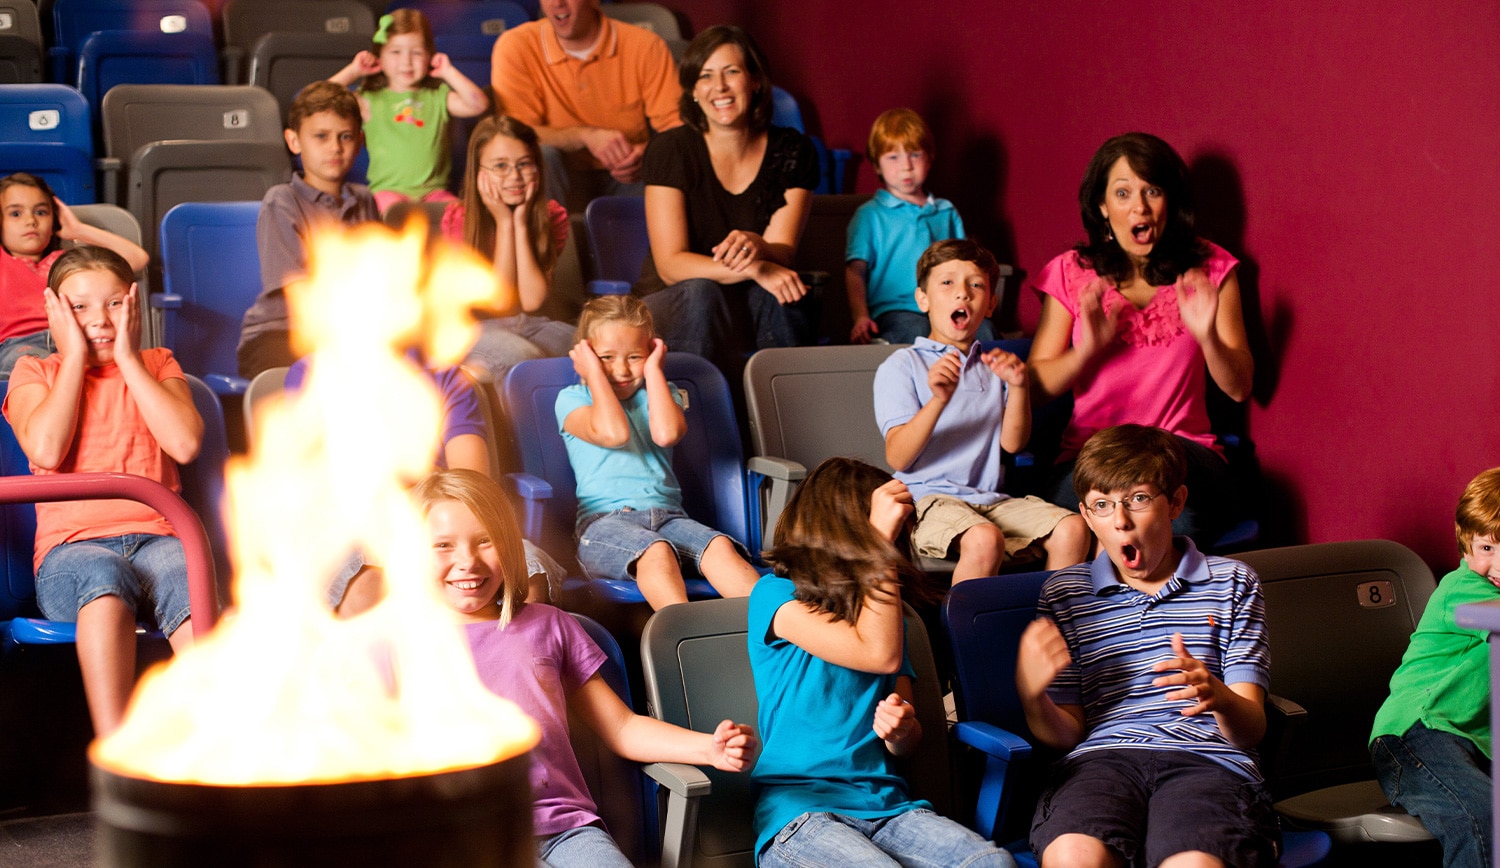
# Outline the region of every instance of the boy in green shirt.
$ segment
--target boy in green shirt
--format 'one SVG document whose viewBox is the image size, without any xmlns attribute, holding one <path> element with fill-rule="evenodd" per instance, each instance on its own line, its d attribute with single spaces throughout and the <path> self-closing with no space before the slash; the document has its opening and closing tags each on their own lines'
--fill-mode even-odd
<svg viewBox="0 0 1500 868">
<path fill-rule="evenodd" d="M 1489 650 L 1486 632 L 1457 627 L 1453 613 L 1459 605 L 1500 599 L 1500 467 L 1483 472 L 1467 485 L 1456 510 L 1456 536 L 1465 563 L 1443 578 L 1428 604 L 1401 664 L 1391 679 L 1391 694 L 1376 715 L 1370 745 L 1378 780 L 1390 801 L 1417 817 L 1442 845 L 1445 866 L 1491 866 L 1492 848 L 1490 690 Z"/>
</svg>

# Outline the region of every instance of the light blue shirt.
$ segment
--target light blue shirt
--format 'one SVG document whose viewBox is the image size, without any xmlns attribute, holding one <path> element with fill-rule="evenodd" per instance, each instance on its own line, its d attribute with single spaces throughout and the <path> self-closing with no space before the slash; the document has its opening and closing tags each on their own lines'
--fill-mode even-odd
<svg viewBox="0 0 1500 868">
<path fill-rule="evenodd" d="M 681 491 L 672 468 L 672 448 L 655 445 L 650 433 L 647 390 L 643 387 L 622 401 L 631 432 L 629 442 L 618 448 L 604 448 L 578 438 L 562 429 L 567 416 L 575 410 L 592 404 L 592 397 L 587 385 L 580 383 L 562 389 L 555 402 L 555 413 L 575 478 L 579 520 L 596 514 L 616 511 L 627 507 L 640 510 L 656 508 L 678 510 L 682 508 Z M 677 405 L 684 406 L 685 394 L 674 386 L 671 390 Z"/>
<path fill-rule="evenodd" d="M 1106 552 L 1091 563 L 1061 569 L 1045 582 L 1037 610 L 1058 625 L 1073 662 L 1061 670 L 1047 691 L 1055 703 L 1083 706 L 1088 735 L 1068 756 L 1114 748 L 1184 750 L 1209 758 L 1251 779 L 1260 779 L 1253 755 L 1228 743 L 1211 714 L 1182 716 L 1194 700 L 1167 700 L 1171 688 L 1153 687 L 1153 664 L 1175 656 L 1171 643 L 1172 634 L 1181 632 L 1187 651 L 1225 684 L 1250 683 L 1269 688 L 1269 657 L 1262 592 L 1257 575 L 1244 563 L 1223 557 L 1204 557 L 1187 536 L 1173 539 L 1183 554 L 1172 578 L 1152 597 L 1120 581 Z"/>
<path fill-rule="evenodd" d="M 917 499 L 930 495 L 948 495 L 976 505 L 987 506 L 1009 497 L 1002 493 L 1004 474 L 999 433 L 1009 389 L 982 361 L 979 341 L 975 341 L 964 360 L 958 385 L 938 420 L 929 441 L 910 468 L 895 473 Z M 911 347 L 896 351 L 881 364 L 874 379 L 874 413 L 883 438 L 894 428 L 910 421 L 933 396 L 927 380 L 930 366 L 955 348 L 920 336 Z"/>
<path fill-rule="evenodd" d="M 909 203 L 882 189 L 856 210 L 847 230 L 846 261 L 863 260 L 868 264 L 867 284 L 867 303 L 872 318 L 889 311 L 904 310 L 920 313 L 914 299 L 917 263 L 924 251 L 935 241 L 966 238 L 962 219 L 950 201 L 929 195 L 927 202 L 920 206 Z"/>
<path fill-rule="evenodd" d="M 876 705 L 894 691 L 898 675 L 914 676 L 906 656 L 897 674 L 877 674 L 858 671 L 824 661 L 783 638 L 770 638 L 772 621 L 781 606 L 794 603 L 794 583 L 789 579 L 769 574 L 757 582 L 750 596 L 748 619 L 748 651 L 758 702 L 758 726 L 763 745 L 751 778 L 759 789 L 754 818 L 758 854 L 785 825 L 803 813 L 826 811 L 864 819 L 887 817 L 930 806 L 926 801 L 911 801 L 904 781 L 893 769 L 890 755 L 872 727 Z"/>
</svg>

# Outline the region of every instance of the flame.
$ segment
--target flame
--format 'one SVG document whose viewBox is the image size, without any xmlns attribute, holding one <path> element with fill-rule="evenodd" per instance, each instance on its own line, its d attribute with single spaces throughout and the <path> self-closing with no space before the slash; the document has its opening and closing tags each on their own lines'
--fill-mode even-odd
<svg viewBox="0 0 1500 868">
<path fill-rule="evenodd" d="M 427 256 L 424 226 L 412 223 L 399 235 L 381 226 L 321 229 L 311 240 L 310 277 L 287 291 L 297 352 L 317 353 L 315 365 L 299 394 L 258 406 L 255 451 L 226 469 L 237 609 L 192 648 L 142 679 L 122 728 L 92 748 L 96 763 L 127 774 L 159 780 L 227 785 L 306 783 L 395 777 L 488 764 L 529 750 L 539 739 L 538 727 L 512 704 L 492 694 L 479 682 L 463 634 L 437 592 L 422 518 L 406 487 L 429 470 L 441 434 L 441 402 L 429 377 L 405 353 L 414 346 L 435 365 L 456 364 L 472 342 L 476 328 L 467 311 L 502 296 L 489 265 L 468 249 L 441 243 Z M 355 545 L 385 570 L 387 596 L 378 607 L 352 620 L 335 620 L 324 597 L 328 579 Z"/>
</svg>

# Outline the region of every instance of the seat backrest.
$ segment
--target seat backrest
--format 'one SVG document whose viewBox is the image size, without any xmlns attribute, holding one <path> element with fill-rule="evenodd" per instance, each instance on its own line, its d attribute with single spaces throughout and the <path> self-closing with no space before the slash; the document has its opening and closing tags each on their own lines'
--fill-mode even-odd
<svg viewBox="0 0 1500 868">
<path fill-rule="evenodd" d="M 251 56 L 249 74 L 250 84 L 264 88 L 273 94 L 284 117 L 299 90 L 310 83 L 327 79 L 343 69 L 354 55 L 370 46 L 369 34 L 337 34 L 275 31 L 265 34 L 255 43 Z"/>
<path fill-rule="evenodd" d="M 174 140 L 147 144 L 136 152 L 131 165 L 127 207 L 140 223 L 147 242 L 147 250 L 155 259 L 161 217 L 178 204 L 194 202 L 259 201 L 270 187 L 288 181 L 291 166 L 281 143 L 188 141 Z"/>
<path fill-rule="evenodd" d="M 54 44 L 76 54 L 90 34 L 100 31 L 131 31 L 169 34 L 192 33 L 213 37 L 213 23 L 206 6 L 196 0 L 55 0 L 51 8 Z"/>
<path fill-rule="evenodd" d="M 1050 571 L 1028 573 L 974 579 L 953 585 L 944 603 L 943 618 L 953 656 L 955 700 L 960 721 L 978 721 L 999 726 L 1034 742 L 1023 713 L 1014 683 L 1020 635 L 1035 618 L 1041 589 Z"/>
<path fill-rule="evenodd" d="M 40 83 L 44 80 L 41 49 L 29 40 L 13 34 L 0 32 L 0 85 Z"/>
<path fill-rule="evenodd" d="M 187 140 L 260 142 L 283 144 L 281 111 L 273 96 L 265 89 L 244 85 L 191 86 L 166 84 L 150 85 L 131 85 L 118 86 L 106 94 L 102 103 L 102 124 L 106 156 L 129 160 L 146 143 L 165 140 Z"/>
<path fill-rule="evenodd" d="M 699 731 L 710 731 L 723 719 L 753 723 L 757 721 L 758 705 L 748 653 L 747 638 L 748 598 L 698 601 L 664 608 L 653 615 L 642 633 L 641 649 L 649 712 L 659 719 Z M 914 703 L 925 734 L 917 754 L 905 763 L 913 796 L 930 800 L 939 813 L 946 813 L 951 805 L 950 778 L 941 695 L 927 634 L 919 617 L 907 606 L 905 619 L 908 651 L 916 675 Z M 732 774 L 704 768 L 712 783 L 712 791 L 700 804 L 692 863 L 697 868 L 754 865 L 752 821 L 754 795 L 749 774 Z"/>
<path fill-rule="evenodd" d="M 17 37 L 34 45 L 40 52 L 44 45 L 38 10 L 34 2 L 30 0 L 0 0 L 0 35 Z"/>
<path fill-rule="evenodd" d="M 427 18 L 435 38 L 444 35 L 487 35 L 492 41 L 507 29 L 516 27 L 531 20 L 533 16 L 523 7 L 509 0 L 470 0 L 461 3 L 448 0 L 397 0 L 390 8 L 406 8 L 418 10 Z"/>
<path fill-rule="evenodd" d="M 745 389 L 753 453 L 800 462 L 809 471 L 830 456 L 852 456 L 889 471 L 885 458 L 884 441 L 876 423 L 873 406 L 873 383 L 876 370 L 899 347 L 886 345 L 779 348 L 764 349 L 751 355 L 745 368 Z"/>
<path fill-rule="evenodd" d="M 795 97 L 779 86 L 773 86 L 772 90 L 773 98 L 773 109 L 772 124 L 790 128 L 805 133 L 805 124 L 800 107 Z"/>
<path fill-rule="evenodd" d="M 230 454 L 222 404 L 213 390 L 198 377 L 188 374 L 187 379 L 195 408 L 205 424 L 198 455 L 191 463 L 179 467 L 183 498 L 200 518 L 208 537 L 213 557 L 219 597 L 221 601 L 229 599 L 230 564 L 227 526 L 224 508 L 226 490 L 225 469 Z"/>
<path fill-rule="evenodd" d="M 142 233 L 138 222 L 130 213 L 120 206 L 105 204 L 86 204 L 73 206 L 72 210 L 81 222 L 107 231 L 120 236 L 138 245 L 142 244 Z"/>
<path fill-rule="evenodd" d="M 744 478 L 740 441 L 726 381 L 711 363 L 695 355 L 671 352 L 665 359 L 666 378 L 687 393 L 687 433 L 673 449 L 673 468 L 682 490 L 684 509 L 695 519 L 727 534 L 744 545 L 748 539 Z M 550 482 L 554 495 L 546 502 L 541 539 L 532 540 L 552 554 L 577 550 L 572 536 L 576 515 L 576 482 L 555 416 L 556 397 L 562 389 L 579 381 L 570 359 L 565 357 L 525 361 L 512 368 L 503 383 L 503 400 L 525 472 Z"/>
<path fill-rule="evenodd" d="M 76 83 L 79 90 L 92 105 L 99 105 L 110 89 L 123 84 L 218 85 L 220 81 L 217 50 L 211 36 L 197 33 L 162 34 L 121 31 L 102 31 L 88 35 L 79 50 Z"/>
<path fill-rule="evenodd" d="M 170 209 L 161 221 L 160 244 L 164 291 L 182 299 L 180 308 L 168 315 L 164 344 L 171 348 L 185 370 L 200 375 L 211 373 L 230 374 L 237 372 L 236 348 L 242 317 L 262 289 L 255 229 L 260 201 L 185 202 Z"/>
<path fill-rule="evenodd" d="M 649 246 L 643 198 L 638 196 L 602 196 L 590 201 L 585 211 L 585 221 L 593 263 L 593 278 L 634 283 L 640 278 L 642 267 L 649 252 Z"/>
<path fill-rule="evenodd" d="M 256 433 L 255 428 L 259 402 L 285 391 L 285 383 L 289 367 L 275 367 L 260 372 L 250 382 L 243 396 L 242 412 L 245 429 L 245 441 L 250 447 L 254 446 Z"/>
<path fill-rule="evenodd" d="M 650 31 L 665 40 L 681 40 L 683 36 L 680 25 L 674 13 L 663 5 L 649 2 L 619 2 L 600 5 L 600 11 L 612 18 L 638 26 Z"/>
<path fill-rule="evenodd" d="M 1301 704 L 1309 712 L 1277 758 L 1277 780 L 1271 782 L 1278 798 L 1329 786 L 1372 778 L 1368 745 L 1374 715 L 1389 693 L 1389 685 L 1436 584 L 1430 569 L 1412 550 L 1385 539 L 1317 544 L 1246 552 L 1235 555 L 1258 572 L 1264 591 L 1271 655 L 1271 691 Z"/>
<path fill-rule="evenodd" d="M 362 35 L 367 37 L 375 33 L 375 20 L 370 8 L 356 0 L 229 0 L 221 10 L 225 46 L 233 46 L 248 52 L 263 35 L 275 31 Z"/>
<path fill-rule="evenodd" d="M 0 86 L 0 162 L 6 172 L 27 171 L 42 177 L 67 204 L 95 202 L 92 123 L 89 105 L 75 88 L 59 84 L 19 83 Z"/>
</svg>

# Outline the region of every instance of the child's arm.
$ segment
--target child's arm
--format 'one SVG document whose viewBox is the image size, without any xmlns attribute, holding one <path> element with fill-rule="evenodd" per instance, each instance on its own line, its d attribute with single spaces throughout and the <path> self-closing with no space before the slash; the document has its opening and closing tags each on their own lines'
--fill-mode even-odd
<svg viewBox="0 0 1500 868">
<path fill-rule="evenodd" d="M 118 254 L 125 259 L 133 271 L 139 272 L 145 269 L 149 263 L 149 255 L 140 246 L 121 236 L 81 221 L 68 206 L 55 196 L 54 201 L 58 236 L 64 240 L 106 248 Z"/>
<path fill-rule="evenodd" d="M 687 424 L 683 410 L 673 397 L 671 386 L 665 376 L 663 366 L 667 347 L 660 338 L 653 338 L 651 351 L 645 363 L 644 377 L 647 394 L 649 424 L 653 442 L 660 447 L 674 446 L 686 434 Z"/>
<path fill-rule="evenodd" d="M 1243 322 L 1238 281 L 1234 271 L 1229 272 L 1219 287 L 1215 287 L 1201 268 L 1194 268 L 1183 274 L 1174 286 L 1183 323 L 1202 348 L 1210 375 L 1218 386 L 1235 401 L 1242 402 L 1249 397 L 1253 381 L 1254 364 Z"/>
<path fill-rule="evenodd" d="M 956 351 L 943 354 L 928 370 L 928 384 L 933 396 L 909 421 L 893 428 L 887 433 L 885 444 L 887 462 L 897 471 L 908 470 L 924 450 L 944 409 L 954 393 L 962 371 L 962 358 Z"/>
<path fill-rule="evenodd" d="M 378 58 L 371 52 L 367 50 L 362 50 L 356 54 L 352 61 L 341 70 L 329 77 L 329 81 L 345 87 L 350 87 L 365 77 L 380 72 L 380 64 Z"/>
<path fill-rule="evenodd" d="M 613 449 L 621 448 L 629 442 L 631 434 L 628 417 L 612 386 L 599 358 L 587 340 L 580 340 L 569 353 L 574 363 L 575 370 L 589 390 L 591 397 L 591 404 L 573 410 L 564 421 L 564 431 L 596 446 Z"/>
<path fill-rule="evenodd" d="M 1026 363 L 1013 354 L 999 349 L 994 349 L 983 355 L 983 360 L 989 368 L 1008 388 L 999 432 L 1001 449 L 1013 455 L 1025 448 L 1031 434 L 1031 419 L 1028 370 Z"/>
<path fill-rule="evenodd" d="M 596 673 L 569 697 L 569 706 L 582 717 L 612 751 L 624 758 L 639 762 L 676 762 L 710 766 L 726 771 L 740 772 L 752 765 L 757 747 L 751 726 L 723 720 L 712 734 L 698 732 L 634 713 Z"/>
<path fill-rule="evenodd" d="M 186 380 L 177 379 L 158 380 L 144 365 L 139 355 L 139 310 L 137 302 L 137 286 L 133 283 L 121 304 L 109 311 L 115 330 L 114 359 L 121 372 L 128 393 L 137 406 L 150 432 L 164 453 L 180 465 L 190 462 L 198 455 L 203 432 L 203 421 L 195 409 Z"/>
<path fill-rule="evenodd" d="M 49 288 L 43 292 L 49 328 L 62 364 L 51 389 L 41 383 L 31 383 L 15 389 L 9 395 L 9 418 L 18 441 L 31 463 L 44 470 L 56 470 L 67 456 L 73 444 L 87 363 L 87 342 L 82 329 L 70 309 L 67 301 Z"/>
<path fill-rule="evenodd" d="M 868 263 L 863 260 L 851 260 L 846 263 L 846 289 L 849 307 L 853 321 L 850 337 L 851 344 L 867 344 L 875 337 L 879 335 L 879 328 L 870 316 L 867 299 L 867 287 Z"/>
<path fill-rule="evenodd" d="M 1071 345 L 1074 318 L 1056 298 L 1049 296 L 1044 301 L 1042 314 L 1030 353 L 1029 364 L 1041 396 L 1049 400 L 1069 390 L 1084 367 L 1113 340 L 1123 311 L 1122 306 L 1106 310 L 1103 294 L 1108 284 L 1102 279 L 1095 279 L 1078 294 L 1079 315 L 1083 325 L 1078 345 Z"/>
<path fill-rule="evenodd" d="M 527 312 L 537 311 L 546 302 L 551 288 L 551 273 L 542 269 L 536 255 L 536 240 L 531 238 L 531 210 L 538 208 L 547 209 L 547 203 L 537 201 L 542 167 L 537 167 L 537 174 L 528 182 L 523 203 L 511 212 L 511 229 L 513 237 L 512 251 L 514 259 L 513 274 L 522 309 Z M 482 178 L 490 180 L 492 185 L 498 188 L 498 181 L 489 178 L 489 173 L 482 173 Z M 499 231 L 499 221 L 497 217 L 497 236 Z"/>
<path fill-rule="evenodd" d="M 1028 625 L 1020 640 L 1016 675 L 1017 687 L 1028 726 L 1040 741 L 1060 750 L 1069 750 L 1081 742 L 1087 735 L 1082 705 L 1055 703 L 1047 693 L 1047 689 L 1059 673 L 1072 662 L 1066 643 L 1055 623 L 1047 618 L 1038 618 Z"/>
<path fill-rule="evenodd" d="M 878 674 L 894 674 L 900 670 L 904 656 L 904 629 L 899 583 L 893 576 L 880 583 L 876 592 L 866 595 L 856 622 L 837 620 L 806 603 L 794 601 L 781 606 L 772 619 L 772 632 L 826 662 L 853 670 Z M 904 484 L 894 479 L 879 487 L 873 494 L 870 521 L 885 539 L 893 541 L 914 511 L 911 495 Z"/>
<path fill-rule="evenodd" d="M 884 742 L 888 752 L 897 757 L 907 756 L 916 749 L 922 739 L 922 728 L 911 702 L 912 692 L 911 678 L 901 675 L 896 682 L 895 691 L 878 704 L 875 711 L 873 729 Z"/>
<path fill-rule="evenodd" d="M 444 462 L 449 470 L 466 469 L 489 475 L 490 471 L 488 447 L 484 438 L 476 434 L 460 434 L 449 439 L 443 446 Z"/>
<path fill-rule="evenodd" d="M 1183 716 L 1192 716 L 1211 711 L 1223 735 L 1234 745 L 1243 749 L 1253 749 L 1264 737 L 1266 726 L 1264 707 L 1265 691 L 1258 685 L 1247 681 L 1227 685 L 1208 671 L 1204 664 L 1189 653 L 1180 633 L 1173 633 L 1172 646 L 1176 657 L 1156 663 L 1152 671 L 1162 672 L 1180 670 L 1179 674 L 1162 676 L 1151 682 L 1158 687 L 1183 685 L 1183 689 L 1168 693 L 1165 698 L 1169 700 L 1197 699 L 1197 704 L 1182 710 Z"/>
<path fill-rule="evenodd" d="M 432 76 L 449 85 L 450 90 L 446 102 L 447 111 L 452 116 L 465 118 L 478 116 L 486 112 L 490 106 L 490 100 L 476 84 L 451 63 L 450 58 L 444 53 L 439 52 L 433 56 L 430 66 Z"/>
</svg>

